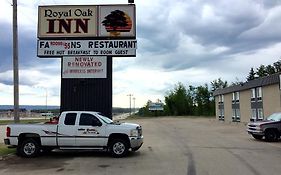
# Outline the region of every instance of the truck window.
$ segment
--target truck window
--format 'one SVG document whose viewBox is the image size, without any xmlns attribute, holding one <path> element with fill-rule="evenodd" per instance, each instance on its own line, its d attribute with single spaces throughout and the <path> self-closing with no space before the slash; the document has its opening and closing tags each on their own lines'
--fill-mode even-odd
<svg viewBox="0 0 281 175">
<path fill-rule="evenodd" d="M 101 124 L 101 123 L 95 116 L 90 114 L 82 113 L 80 117 L 79 125 L 90 126 L 100 126 Z"/>
<path fill-rule="evenodd" d="M 65 117 L 65 119 L 64 124 L 67 125 L 75 125 L 76 118 L 77 114 L 75 113 L 67 113 Z"/>
</svg>

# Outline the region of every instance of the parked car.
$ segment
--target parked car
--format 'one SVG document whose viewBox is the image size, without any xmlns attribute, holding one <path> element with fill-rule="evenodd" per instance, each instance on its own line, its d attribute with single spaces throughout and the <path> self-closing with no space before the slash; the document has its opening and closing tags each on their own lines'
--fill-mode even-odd
<svg viewBox="0 0 281 175">
<path fill-rule="evenodd" d="M 281 112 L 279 113 L 274 113 L 267 117 L 266 120 L 261 121 L 257 121 L 248 123 L 247 128 L 248 133 L 252 135 L 255 139 L 260 140 L 261 140 L 264 136 L 266 141 L 270 141 L 270 142 L 274 141 L 278 141 L 279 137 L 280 139 L 281 131 Z"/>
<path fill-rule="evenodd" d="M 128 154 L 128 150 L 137 151 L 142 146 L 143 142 L 142 128 L 140 125 L 131 123 L 124 123 L 114 122 L 110 119 L 101 115 L 99 112 L 75 111 L 69 111 L 67 112 L 62 112 L 58 119 L 58 122 L 50 122 L 43 124 L 12 124 L 7 126 L 6 135 L 7 138 L 4 139 L 5 144 L 7 145 L 16 147 L 19 155 L 26 157 L 36 157 L 41 150 L 45 151 L 49 151 L 56 148 L 63 150 L 70 149 L 89 150 L 102 150 L 109 151 L 113 157 L 122 157 Z"/>
</svg>

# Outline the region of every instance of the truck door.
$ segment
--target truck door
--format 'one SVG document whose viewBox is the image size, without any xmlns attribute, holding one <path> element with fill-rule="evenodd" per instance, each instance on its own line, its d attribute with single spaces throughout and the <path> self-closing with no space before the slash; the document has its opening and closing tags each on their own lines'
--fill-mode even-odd
<svg viewBox="0 0 281 175">
<path fill-rule="evenodd" d="M 77 129 L 77 125 L 75 125 L 77 117 L 77 113 L 67 113 L 65 116 L 64 121 L 60 122 L 60 123 L 58 126 L 58 133 L 57 138 L 58 142 L 58 146 L 75 146 L 75 137 Z M 63 118 L 62 119 L 63 121 Z"/>
<path fill-rule="evenodd" d="M 92 114 L 86 113 L 81 113 L 78 127 L 76 137 L 76 146 L 87 146 L 91 147 L 98 146 L 105 146 L 105 142 L 106 138 L 104 137 L 105 135 L 105 128 L 106 128 L 98 118 Z"/>
</svg>

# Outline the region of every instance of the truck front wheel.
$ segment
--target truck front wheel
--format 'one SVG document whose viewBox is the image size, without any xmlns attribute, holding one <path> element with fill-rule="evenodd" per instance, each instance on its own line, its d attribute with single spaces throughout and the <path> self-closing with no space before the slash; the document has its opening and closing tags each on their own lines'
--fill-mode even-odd
<svg viewBox="0 0 281 175">
<path fill-rule="evenodd" d="M 30 138 L 30 139 L 23 140 L 21 144 L 18 149 L 18 154 L 19 152 L 20 156 L 24 157 L 28 157 L 28 158 L 32 157 L 36 157 L 38 154 L 40 150 L 40 146 L 39 145 L 34 139 Z"/>
<path fill-rule="evenodd" d="M 117 158 L 126 156 L 128 154 L 128 150 L 129 148 L 128 144 L 125 140 L 119 139 L 115 139 L 111 141 L 110 148 L 110 152 L 113 157 L 117 157 Z"/>
<path fill-rule="evenodd" d="M 276 131 L 272 129 L 267 129 L 265 132 L 265 140 L 269 142 L 274 142 L 278 140 L 279 136 L 277 132 L 278 131 Z"/>
<path fill-rule="evenodd" d="M 258 135 L 252 134 L 253 137 L 258 140 L 262 140 L 263 136 L 262 135 Z"/>
</svg>

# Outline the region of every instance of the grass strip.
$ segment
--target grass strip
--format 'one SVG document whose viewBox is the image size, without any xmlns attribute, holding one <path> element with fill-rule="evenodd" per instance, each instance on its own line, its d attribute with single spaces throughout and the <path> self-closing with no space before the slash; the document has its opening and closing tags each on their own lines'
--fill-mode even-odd
<svg viewBox="0 0 281 175">
<path fill-rule="evenodd" d="M 21 119 L 20 122 L 20 124 L 28 124 L 37 123 L 46 122 L 50 120 L 48 119 Z M 12 120 L 0 120 L 0 125 L 14 124 L 13 123 L 15 122 Z"/>
<path fill-rule="evenodd" d="M 4 156 L 9 154 L 14 153 L 16 152 L 16 148 L 9 148 L 5 145 L 0 143 L 0 156 Z"/>
</svg>

